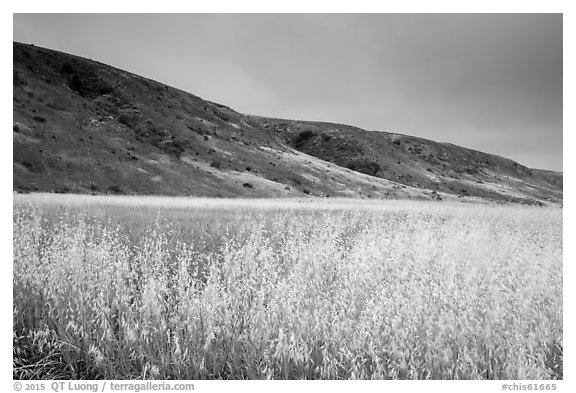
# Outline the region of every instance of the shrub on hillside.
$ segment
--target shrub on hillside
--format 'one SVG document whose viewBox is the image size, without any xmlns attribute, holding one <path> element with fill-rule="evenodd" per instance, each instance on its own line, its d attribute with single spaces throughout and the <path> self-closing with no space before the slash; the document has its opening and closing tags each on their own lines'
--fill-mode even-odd
<svg viewBox="0 0 576 393">
<path fill-rule="evenodd" d="M 221 168 L 221 166 L 220 162 L 215 159 L 214 158 L 210 164 L 210 166 L 214 168 L 219 169 Z"/>
<path fill-rule="evenodd" d="M 117 194 L 122 194 L 122 191 L 120 187 L 116 185 L 113 185 L 108 187 L 108 193 Z"/>
<path fill-rule="evenodd" d="M 16 86 L 26 86 L 27 84 L 26 80 L 15 70 L 13 72 L 13 85 Z"/>
<path fill-rule="evenodd" d="M 140 120 L 140 116 L 137 115 L 139 114 L 133 113 L 124 113 L 119 116 L 118 121 L 119 122 L 124 125 L 130 128 L 134 128 L 139 124 Z"/>
<path fill-rule="evenodd" d="M 303 146 L 305 142 L 312 138 L 316 135 L 313 131 L 309 130 L 304 130 L 298 134 L 293 143 L 295 147 L 299 148 Z"/>
<path fill-rule="evenodd" d="M 363 173 L 368 175 L 375 176 L 380 172 L 381 168 L 377 162 L 364 159 L 355 159 L 350 161 L 346 165 L 346 167 L 354 171 Z"/>
<path fill-rule="evenodd" d="M 175 139 L 165 144 L 165 146 L 163 150 L 170 154 L 171 154 L 179 158 L 188 146 L 188 142 L 186 140 L 180 139 Z"/>
<path fill-rule="evenodd" d="M 226 122 L 229 122 L 230 121 L 230 117 L 224 113 L 222 112 L 218 112 L 217 114 L 220 118 L 221 119 Z"/>
<path fill-rule="evenodd" d="M 75 73 L 74 67 L 69 63 L 67 61 L 62 67 L 61 72 L 66 75 L 71 75 Z"/>
<path fill-rule="evenodd" d="M 96 74 L 93 69 L 86 65 L 82 64 L 75 64 L 65 63 L 62 67 L 61 71 L 66 77 L 70 88 L 78 93 L 83 97 L 88 98 L 95 98 L 102 95 L 111 93 L 115 90 L 110 85 Z"/>
</svg>

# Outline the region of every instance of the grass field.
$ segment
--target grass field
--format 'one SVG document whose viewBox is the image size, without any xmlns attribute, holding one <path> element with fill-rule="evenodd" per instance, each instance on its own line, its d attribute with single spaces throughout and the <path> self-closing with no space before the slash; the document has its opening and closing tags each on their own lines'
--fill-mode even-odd
<svg viewBox="0 0 576 393">
<path fill-rule="evenodd" d="M 562 209 L 400 201 L 308 200 L 246 200 L 98 197 L 62 195 L 15 195 L 13 219 L 13 378 L 52 379 L 266 379 L 557 379 L 563 377 L 562 270 Z"/>
</svg>

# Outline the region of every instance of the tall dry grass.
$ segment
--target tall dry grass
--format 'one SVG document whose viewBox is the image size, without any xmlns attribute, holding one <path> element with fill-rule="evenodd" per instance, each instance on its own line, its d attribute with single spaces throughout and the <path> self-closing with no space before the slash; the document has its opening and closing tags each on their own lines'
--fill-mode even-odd
<svg viewBox="0 0 576 393">
<path fill-rule="evenodd" d="M 410 379 L 562 379 L 562 216 L 560 209 L 398 202 L 393 203 L 266 201 L 174 201 L 166 207 L 138 200 L 19 197 L 14 202 L 14 283 L 14 378 L 201 379 L 207 378 Z"/>
</svg>

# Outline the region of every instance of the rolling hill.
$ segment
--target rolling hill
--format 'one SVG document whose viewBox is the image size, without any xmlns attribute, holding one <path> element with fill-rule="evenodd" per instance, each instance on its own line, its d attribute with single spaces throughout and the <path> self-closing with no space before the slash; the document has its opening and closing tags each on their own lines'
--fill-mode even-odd
<svg viewBox="0 0 576 393">
<path fill-rule="evenodd" d="M 532 169 L 505 158 L 452 145 L 389 132 L 369 131 L 348 125 L 269 118 L 242 114 L 222 105 L 204 100 L 192 94 L 98 62 L 31 45 L 13 43 L 13 189 L 17 192 L 43 192 L 229 197 L 295 197 L 300 196 L 394 198 L 511 202 L 534 204 L 562 204 L 563 173 Z"/>
</svg>

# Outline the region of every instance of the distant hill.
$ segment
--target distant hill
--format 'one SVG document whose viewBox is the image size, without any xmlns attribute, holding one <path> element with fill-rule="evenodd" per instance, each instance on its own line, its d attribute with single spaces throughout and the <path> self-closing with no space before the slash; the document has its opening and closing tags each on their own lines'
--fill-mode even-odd
<svg viewBox="0 0 576 393">
<path fill-rule="evenodd" d="M 225 106 L 204 100 L 194 95 L 98 62 L 30 45 L 13 43 L 13 187 L 16 192 L 43 192 L 231 197 L 284 197 L 307 196 L 434 199 L 438 200 L 503 201 L 533 204 L 562 204 L 563 173 L 528 168 L 508 159 L 452 145 L 394 133 L 366 130 L 341 124 L 275 119 L 241 114 Z"/>
</svg>

